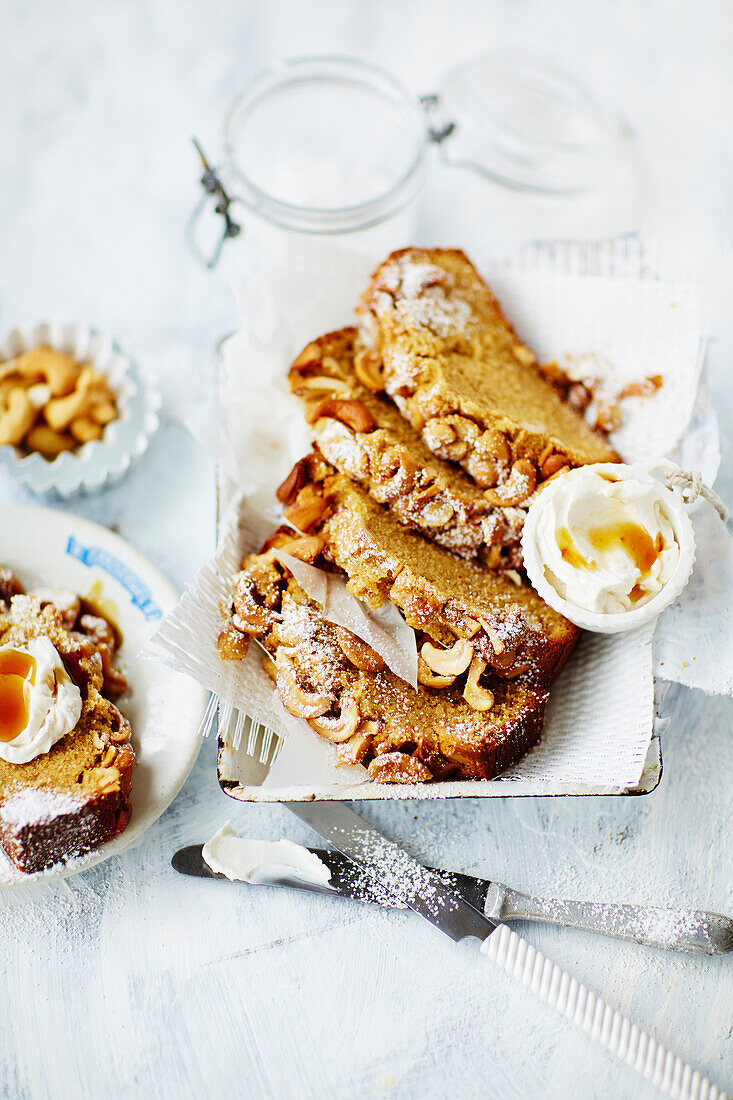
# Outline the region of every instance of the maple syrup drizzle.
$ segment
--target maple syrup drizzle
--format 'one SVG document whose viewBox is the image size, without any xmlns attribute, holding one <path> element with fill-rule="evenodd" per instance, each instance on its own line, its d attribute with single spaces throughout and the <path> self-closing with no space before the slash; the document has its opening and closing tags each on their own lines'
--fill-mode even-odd
<svg viewBox="0 0 733 1100">
<path fill-rule="evenodd" d="M 654 541 L 645 528 L 630 522 L 626 522 L 591 529 L 586 537 L 593 549 L 601 553 L 614 546 L 619 546 L 627 553 L 642 576 L 648 574 L 662 549 L 663 540 L 660 534 Z M 557 543 L 564 560 L 574 568 L 593 570 L 598 568 L 597 561 L 587 561 L 579 551 L 568 528 L 564 527 L 557 531 Z M 637 585 L 630 595 L 634 603 L 645 594 Z"/>
<path fill-rule="evenodd" d="M 596 568 L 595 563 L 587 561 L 579 552 L 568 528 L 564 527 L 557 531 L 557 544 L 562 557 L 571 567 L 592 570 Z"/>
<path fill-rule="evenodd" d="M 28 721 L 27 682 L 33 682 L 37 662 L 31 655 L 13 649 L 0 652 L 0 741 L 6 742 L 11 741 L 21 733 Z"/>
<path fill-rule="evenodd" d="M 630 522 L 622 522 L 603 527 L 592 528 L 588 533 L 588 540 L 591 546 L 600 553 L 618 544 L 631 559 L 642 576 L 648 574 L 657 559 L 659 552 L 652 537 L 644 527 Z"/>
</svg>

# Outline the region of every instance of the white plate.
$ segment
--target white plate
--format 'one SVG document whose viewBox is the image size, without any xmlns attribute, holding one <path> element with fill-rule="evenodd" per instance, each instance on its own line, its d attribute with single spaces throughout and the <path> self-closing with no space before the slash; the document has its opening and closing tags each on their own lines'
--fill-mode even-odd
<svg viewBox="0 0 733 1100">
<path fill-rule="evenodd" d="M 120 537 L 80 517 L 53 510 L 30 507 L 5 507 L 0 538 L 0 564 L 13 568 L 26 589 L 39 585 L 69 588 L 98 602 L 100 596 L 114 605 L 114 617 L 124 639 L 119 654 L 132 688 L 120 706 L 131 723 L 136 760 L 132 788 L 132 819 L 124 833 L 86 855 L 34 876 L 21 874 L 0 851 L 0 884 L 26 883 L 40 877 L 65 877 L 115 855 L 137 841 L 172 802 L 192 769 L 201 743 L 201 726 L 207 695 L 197 683 L 160 665 L 137 657 L 163 616 L 178 600 L 178 592 L 152 565 Z"/>
</svg>

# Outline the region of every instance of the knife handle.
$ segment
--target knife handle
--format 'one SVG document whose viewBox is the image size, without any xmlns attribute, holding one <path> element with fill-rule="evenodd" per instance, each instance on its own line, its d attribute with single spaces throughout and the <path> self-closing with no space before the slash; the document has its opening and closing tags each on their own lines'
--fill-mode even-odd
<svg viewBox="0 0 733 1100">
<path fill-rule="evenodd" d="M 698 910 L 676 909 L 636 905 L 569 901 L 530 896 L 504 887 L 499 897 L 500 919 L 540 921 L 584 930 L 661 949 L 708 955 L 722 954 L 733 949 L 733 922 L 725 915 Z M 487 915 L 492 916 L 487 903 Z"/>
<path fill-rule="evenodd" d="M 727 1095 L 680 1058 L 674 1055 L 648 1034 L 547 958 L 520 936 L 502 924 L 481 945 L 481 951 L 504 970 L 581 1029 L 604 1048 L 629 1066 L 663 1093 L 682 1100 L 728 1100 Z"/>
</svg>

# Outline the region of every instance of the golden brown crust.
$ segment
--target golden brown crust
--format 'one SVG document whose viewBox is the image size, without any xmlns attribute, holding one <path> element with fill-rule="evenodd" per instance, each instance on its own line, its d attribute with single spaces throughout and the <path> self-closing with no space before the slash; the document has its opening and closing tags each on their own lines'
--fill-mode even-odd
<svg viewBox="0 0 733 1100">
<path fill-rule="evenodd" d="M 500 487 L 510 477 L 517 461 L 526 460 L 536 470 L 553 452 L 563 457 L 570 467 L 598 461 L 618 461 L 618 456 L 600 433 L 593 431 L 542 375 L 534 353 L 522 343 L 487 285 L 462 251 L 451 249 L 411 249 L 394 252 L 375 272 L 360 305 L 361 340 L 381 361 L 385 388 L 436 455 L 460 463 L 483 488 Z M 488 434 L 500 431 L 510 450 L 509 462 L 497 467 Z M 528 487 L 523 500 L 532 493 Z"/>
<path fill-rule="evenodd" d="M 38 635 L 50 638 L 82 696 L 82 712 L 78 725 L 47 752 L 24 764 L 12 764 L 0 759 L 0 845 L 19 869 L 30 874 L 81 854 L 124 831 L 131 817 L 130 794 L 135 757 L 129 724 L 111 699 L 124 691 L 127 682 L 112 662 L 118 643 L 116 632 L 106 619 L 81 605 L 68 620 L 68 612 L 36 597 L 12 594 L 12 600 L 0 601 L 0 645 L 22 645 Z"/>
<path fill-rule="evenodd" d="M 473 655 L 486 662 L 486 672 L 504 678 L 521 677 L 524 682 L 549 685 L 563 667 L 579 636 L 579 629 L 548 606 L 526 582 L 519 585 L 477 563 L 464 561 L 401 527 L 388 510 L 375 503 L 361 487 L 332 468 L 315 448 L 304 468 L 308 479 L 286 514 L 286 519 L 302 513 L 301 497 L 322 502 L 319 516 L 306 531 L 320 534 L 325 541 L 323 556 L 345 572 L 350 593 L 376 608 L 389 599 L 399 608 L 409 625 L 443 648 L 452 647 L 458 638 L 470 643 L 458 675 L 466 674 Z M 439 674 L 442 664 L 432 649 L 422 655 Z"/>
<path fill-rule="evenodd" d="M 416 691 L 385 668 L 368 667 L 350 643 L 356 642 L 359 652 L 369 648 L 353 637 L 344 645 L 346 631 L 327 622 L 290 574 L 269 552 L 249 557 L 235 587 L 248 592 L 253 603 L 266 610 L 263 628 L 252 632 L 274 659 L 273 675 L 284 706 L 294 715 L 305 719 L 318 735 L 337 743 L 339 763 L 365 762 L 370 778 L 383 782 L 424 782 L 433 779 L 466 778 L 490 778 L 520 759 L 540 738 L 547 692 L 518 683 L 496 683 L 496 704 L 488 711 L 476 711 L 462 697 L 460 689 L 434 690 L 421 686 Z"/>
<path fill-rule="evenodd" d="M 333 466 L 365 486 L 377 502 L 387 505 L 404 525 L 422 533 L 440 545 L 464 557 L 485 556 L 494 568 L 516 568 L 521 565 L 520 537 L 526 511 L 513 506 L 498 506 L 489 500 L 487 494 L 458 467 L 437 457 L 387 396 L 379 392 L 379 374 L 355 352 L 356 328 L 346 328 L 323 336 L 309 344 L 296 359 L 289 373 L 290 388 L 303 402 L 320 449 Z M 304 484 L 296 466 L 291 484 L 283 487 L 283 500 Z M 364 411 L 355 418 L 354 405 L 360 406 Z M 336 395 L 336 401 L 329 403 L 329 397 Z"/>
</svg>

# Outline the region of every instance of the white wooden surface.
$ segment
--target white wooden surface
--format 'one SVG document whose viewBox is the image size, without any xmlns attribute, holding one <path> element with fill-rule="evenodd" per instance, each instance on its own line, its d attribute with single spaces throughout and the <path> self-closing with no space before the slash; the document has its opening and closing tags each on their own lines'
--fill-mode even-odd
<svg viewBox="0 0 733 1100">
<path fill-rule="evenodd" d="M 213 343 L 235 320 L 223 282 L 198 270 L 186 254 L 181 231 L 197 190 L 189 134 L 215 146 L 227 100 L 254 69 L 281 56 L 330 51 L 353 53 L 391 66 L 417 91 L 429 91 L 451 64 L 493 45 L 551 51 L 624 112 L 635 132 L 638 174 L 596 202 L 525 203 L 437 167 L 421 203 L 421 238 L 497 253 L 533 235 L 594 235 L 643 227 L 712 261 L 730 230 L 732 23 L 725 0 L 700 5 L 622 0 L 618 3 L 466 2 L 248 2 L 145 0 L 0 2 L 0 324 L 5 328 L 49 314 L 97 322 L 138 352 L 144 367 L 165 374 L 169 419 L 148 455 L 121 485 L 74 506 L 82 514 L 116 527 L 180 584 L 210 554 L 213 517 L 211 462 L 173 418 L 182 394 L 204 392 L 211 376 Z M 619 1067 L 466 945 L 458 949 L 416 918 L 334 900 L 178 878 L 168 865 L 174 848 L 209 836 L 228 817 L 253 836 L 307 839 L 306 830 L 281 807 L 242 807 L 223 797 L 215 781 L 215 744 L 207 742 L 185 791 L 138 848 L 64 884 L 36 886 L 0 899 L 2 978 L 0 1095 L 13 1098 L 246 1096 L 303 1097 L 637 1097 L 649 1094 L 628 1069 Z M 661 788 L 646 798 L 371 805 L 365 814 L 424 860 L 496 877 L 523 889 L 581 897 L 733 909 L 731 703 L 677 692 Z M 723 1087 L 733 1080 L 733 975 L 731 958 L 696 961 L 536 926 L 523 929 L 531 941 Z M 723 430 L 733 434 L 729 259 L 709 360 Z M 731 500 L 733 481 L 725 459 L 719 488 Z M 26 499 L 3 478 L 0 502 Z"/>
</svg>

